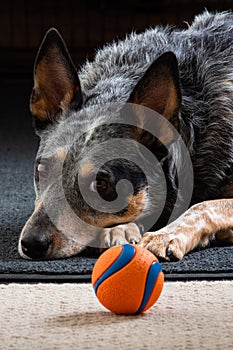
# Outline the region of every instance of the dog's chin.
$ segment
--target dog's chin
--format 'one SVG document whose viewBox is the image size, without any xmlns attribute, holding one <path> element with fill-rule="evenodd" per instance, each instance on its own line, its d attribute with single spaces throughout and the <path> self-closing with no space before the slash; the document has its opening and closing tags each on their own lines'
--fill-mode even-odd
<svg viewBox="0 0 233 350">
<path fill-rule="evenodd" d="M 57 250 L 53 250 L 47 254 L 47 256 L 42 260 L 48 260 L 61 259 L 70 258 L 75 256 L 81 253 L 85 248 L 85 246 L 78 245 L 74 248 L 73 246 L 72 248 L 68 246 L 63 248 L 64 249 Z"/>
</svg>

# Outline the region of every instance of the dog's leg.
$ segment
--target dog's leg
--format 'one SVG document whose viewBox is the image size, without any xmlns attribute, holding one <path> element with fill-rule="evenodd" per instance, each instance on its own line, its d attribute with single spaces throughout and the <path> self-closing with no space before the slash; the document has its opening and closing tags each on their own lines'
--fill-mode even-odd
<svg viewBox="0 0 233 350">
<path fill-rule="evenodd" d="M 182 259 L 184 255 L 193 249 L 198 246 L 205 246 L 213 239 L 221 239 L 233 243 L 233 199 L 223 199 L 217 200 L 207 201 L 194 205 L 176 220 L 167 226 L 156 232 L 149 232 L 143 235 L 143 237 L 139 244 L 144 247 L 153 252 L 158 258 L 162 258 L 167 260 Z"/>
</svg>

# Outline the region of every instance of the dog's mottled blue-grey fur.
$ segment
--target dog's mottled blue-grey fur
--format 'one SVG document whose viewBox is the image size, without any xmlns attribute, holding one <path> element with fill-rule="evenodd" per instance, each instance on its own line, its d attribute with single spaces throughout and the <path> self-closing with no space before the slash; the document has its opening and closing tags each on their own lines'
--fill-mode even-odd
<svg viewBox="0 0 233 350">
<path fill-rule="evenodd" d="M 37 156 L 38 160 L 47 148 L 48 156 L 54 154 L 58 148 L 67 149 L 76 141 L 76 157 L 85 157 L 85 152 L 106 137 L 106 134 L 116 133 L 116 126 L 112 126 L 108 129 L 98 126 L 105 122 L 114 124 L 114 116 L 101 113 L 94 116 L 88 111 L 94 106 L 103 106 L 107 103 L 119 102 L 123 103 L 127 102 L 134 88 L 154 61 L 164 53 L 171 52 L 175 54 L 178 64 L 180 80 L 181 104 L 178 117 L 179 121 L 179 133 L 187 146 L 192 160 L 194 175 L 194 189 L 191 204 L 206 200 L 231 196 L 228 190 L 232 181 L 233 153 L 233 64 L 233 16 L 231 12 L 213 14 L 206 11 L 197 17 L 184 31 L 171 27 L 158 27 L 150 29 L 140 34 L 133 33 L 124 40 L 108 45 L 98 51 L 93 62 L 88 62 L 83 66 L 78 74 L 82 93 L 82 102 L 74 108 L 66 108 L 60 116 L 54 120 L 48 116 L 48 120 L 36 124 L 37 132 L 41 138 L 41 144 Z M 24 228 L 21 239 L 27 231 L 33 230 L 35 226 L 44 232 L 49 231 L 50 240 L 49 245 L 53 245 L 54 236 L 59 234 L 46 216 L 46 224 L 42 223 L 46 214 L 44 209 L 42 205 L 35 212 Z M 64 234 L 59 239 L 59 244 L 55 244 L 43 257 L 58 257 L 75 254 L 79 250 Z M 172 180 L 172 161 L 166 165 L 170 174 L 171 192 L 176 190 L 174 177 Z M 77 212 L 83 210 L 88 217 L 87 208 L 80 202 L 76 207 Z M 56 206 L 55 191 L 49 193 L 52 203 Z M 75 176 L 74 163 L 69 176 Z M 122 221 L 116 220 L 115 224 L 124 223 L 124 215 Z M 26 252 L 20 248 L 21 253 L 25 258 Z M 173 155 L 179 158 L 179 154 L 174 150 Z M 90 129 L 90 124 L 93 131 L 82 134 Z M 122 134 L 129 132 L 123 128 Z M 145 198 L 150 203 L 151 198 Z M 77 141 L 78 134 L 82 135 Z M 69 250 L 66 245 L 71 245 Z M 72 236 L 72 242 L 76 241 Z M 69 168 L 71 163 L 67 163 Z"/>
<path fill-rule="evenodd" d="M 88 100 L 87 105 L 116 101 L 127 101 L 130 93 L 138 80 L 154 60 L 161 54 L 167 51 L 173 51 L 178 59 L 182 97 L 182 103 L 180 111 L 181 132 L 191 151 L 195 173 L 195 200 L 204 200 L 221 196 L 220 188 L 226 183 L 226 174 L 231 175 L 233 160 L 233 126 L 232 122 L 233 106 L 233 13 L 224 13 L 212 14 L 207 11 L 196 17 L 194 22 L 186 30 L 182 31 L 171 28 L 159 27 L 138 35 L 133 33 L 126 40 L 109 45 L 97 53 L 94 62 L 88 63 L 81 70 L 80 78 L 83 89 L 88 96 L 94 96 Z"/>
</svg>

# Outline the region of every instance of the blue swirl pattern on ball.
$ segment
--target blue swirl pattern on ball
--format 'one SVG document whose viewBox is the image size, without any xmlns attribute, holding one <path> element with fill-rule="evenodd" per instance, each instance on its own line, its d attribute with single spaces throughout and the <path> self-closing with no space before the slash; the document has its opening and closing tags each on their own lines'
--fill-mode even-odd
<svg viewBox="0 0 233 350">
<path fill-rule="evenodd" d="M 100 285 L 105 279 L 109 277 L 113 274 L 120 270 L 121 268 L 125 266 L 131 261 L 135 254 L 135 249 L 132 245 L 126 244 L 122 246 L 123 248 L 121 253 L 117 259 L 100 277 L 96 282 L 94 286 L 94 290 L 96 294 L 97 292 L 97 290 Z"/>
<path fill-rule="evenodd" d="M 154 262 L 150 267 L 149 271 L 148 271 L 145 289 L 143 299 L 141 305 L 137 311 L 136 314 L 138 314 L 142 312 L 146 305 L 149 299 L 152 292 L 158 276 L 159 274 L 162 270 L 161 266 L 158 262 Z"/>
</svg>

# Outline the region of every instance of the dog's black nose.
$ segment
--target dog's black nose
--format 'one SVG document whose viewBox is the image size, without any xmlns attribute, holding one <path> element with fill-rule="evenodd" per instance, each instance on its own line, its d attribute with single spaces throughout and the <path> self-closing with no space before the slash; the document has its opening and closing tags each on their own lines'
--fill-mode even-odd
<svg viewBox="0 0 233 350">
<path fill-rule="evenodd" d="M 41 259 L 45 257 L 49 247 L 50 243 L 49 239 L 44 234 L 38 233 L 37 234 L 30 232 L 26 232 L 23 237 L 21 241 L 22 250 L 25 255 L 33 259 Z"/>
</svg>

